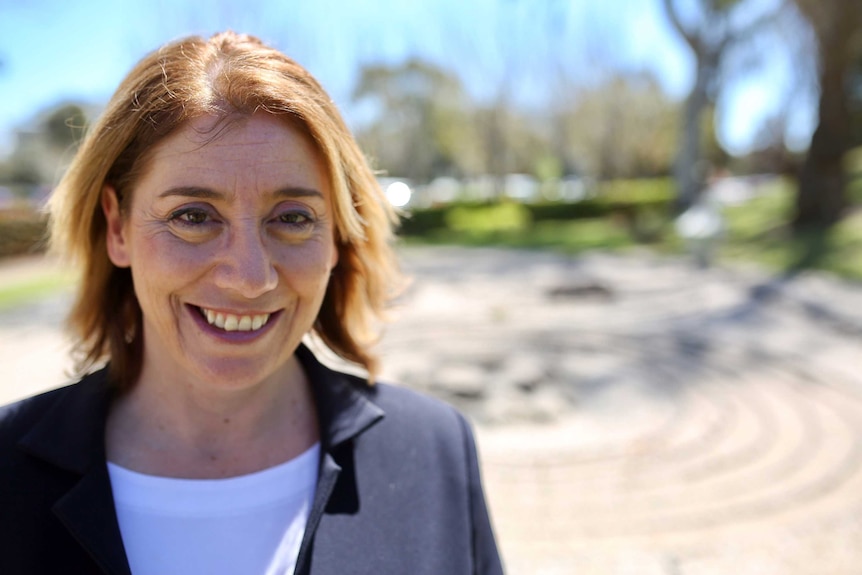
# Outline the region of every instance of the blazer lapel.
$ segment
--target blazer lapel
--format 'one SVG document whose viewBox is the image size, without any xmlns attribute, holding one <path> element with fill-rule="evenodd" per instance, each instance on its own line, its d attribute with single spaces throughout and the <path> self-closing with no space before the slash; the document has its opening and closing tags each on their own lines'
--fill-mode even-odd
<svg viewBox="0 0 862 575">
<path fill-rule="evenodd" d="M 329 369 L 321 364 L 306 347 L 300 346 L 296 353 L 305 370 L 314 393 L 321 431 L 321 458 L 317 485 L 296 564 L 295 571 L 296 575 L 307 575 L 311 570 L 314 536 L 324 513 L 355 513 L 359 507 L 354 466 L 352 441 L 383 418 L 385 412 L 370 399 L 374 393 L 373 388 L 358 389 L 347 376 Z"/>
<path fill-rule="evenodd" d="M 85 548 L 106 574 L 115 575 L 131 575 L 116 517 L 107 466 L 103 465 L 98 468 L 94 467 L 61 499 L 56 503 L 53 509 L 55 514 L 80 544 Z"/>
<path fill-rule="evenodd" d="M 111 393 L 105 378 L 105 371 L 100 371 L 86 377 L 80 382 L 66 389 L 64 395 L 45 415 L 19 443 L 20 448 L 50 464 L 71 473 L 64 475 L 70 478 L 68 491 L 55 503 L 52 510 L 59 520 L 107 575 L 130 575 L 114 506 L 111 486 L 105 461 L 104 429 Z"/>
<path fill-rule="evenodd" d="M 310 571 L 310 555 L 312 548 L 313 536 L 315 532 L 337 483 L 342 468 L 336 463 L 330 454 L 324 452 L 320 467 L 318 480 L 312 505 L 296 562 L 295 573 L 304 575 Z"/>
</svg>

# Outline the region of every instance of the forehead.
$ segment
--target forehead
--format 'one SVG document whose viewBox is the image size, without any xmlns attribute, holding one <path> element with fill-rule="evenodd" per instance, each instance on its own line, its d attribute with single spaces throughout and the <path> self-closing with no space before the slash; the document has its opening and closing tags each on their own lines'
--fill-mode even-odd
<svg viewBox="0 0 862 575">
<path fill-rule="evenodd" d="M 321 155 L 307 132 L 293 122 L 268 114 L 222 118 L 207 116 L 192 119 L 154 147 L 147 156 L 141 183 L 166 180 L 173 185 L 202 185 L 210 187 L 242 187 L 265 188 L 289 185 L 302 185 L 322 190 L 327 187 L 327 179 Z"/>
</svg>

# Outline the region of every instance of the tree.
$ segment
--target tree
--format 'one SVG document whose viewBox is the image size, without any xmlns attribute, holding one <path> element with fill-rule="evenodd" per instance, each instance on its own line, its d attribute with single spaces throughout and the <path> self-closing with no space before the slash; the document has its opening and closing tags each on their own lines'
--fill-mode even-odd
<svg viewBox="0 0 862 575">
<path fill-rule="evenodd" d="M 667 174 L 671 168 L 678 139 L 679 105 L 668 98 L 653 75 L 645 73 L 613 75 L 596 87 L 574 90 L 560 102 L 553 125 L 558 134 L 552 139 L 564 166 L 571 168 L 577 165 L 577 171 L 601 179 L 654 176 Z"/>
<path fill-rule="evenodd" d="M 82 107 L 76 104 L 70 103 L 63 105 L 49 113 L 42 123 L 42 130 L 49 144 L 62 152 L 70 147 L 75 146 L 81 141 L 87 121 L 87 117 Z"/>
<path fill-rule="evenodd" d="M 479 158 L 471 148 L 476 139 L 468 118 L 469 102 L 459 79 L 449 72 L 430 63 L 413 58 L 395 66 L 373 65 L 364 67 L 353 95 L 354 103 L 370 102 L 375 108 L 375 119 L 357 132 L 362 145 L 376 158 L 378 166 L 393 174 L 411 178 L 417 181 L 427 181 L 439 174 L 458 175 L 476 169 Z"/>
<path fill-rule="evenodd" d="M 77 145 L 82 139 L 87 120 L 87 113 L 84 106 L 73 103 L 66 103 L 38 112 L 31 123 L 31 128 L 18 130 L 15 147 L 5 165 L 0 167 L 0 178 L 11 184 L 21 185 L 28 191 L 34 186 L 40 184 L 52 184 L 58 180 L 68 161 L 72 156 Z"/>
<path fill-rule="evenodd" d="M 751 12 L 752 2 L 748 0 L 699 0 L 686 6 L 696 5 L 696 16 L 687 18 L 677 0 L 663 0 L 666 13 L 672 25 L 692 50 L 696 64 L 695 81 L 684 107 L 679 148 L 674 169 L 678 190 L 678 208 L 683 209 L 696 201 L 703 187 L 705 176 L 701 129 L 704 115 L 715 102 L 722 79 L 722 65 L 730 49 L 748 39 L 766 23 L 778 14 L 778 9 L 765 13 L 754 19 L 742 17 Z"/>
<path fill-rule="evenodd" d="M 853 99 L 854 71 L 857 89 L 860 84 L 862 55 L 862 3 L 857 1 L 833 0 L 795 0 L 796 6 L 812 27 L 817 46 L 819 87 L 818 124 L 813 135 L 799 178 L 793 223 L 796 231 L 827 229 L 840 220 L 847 208 L 843 162 L 846 153 L 854 144 Z M 862 100 L 857 91 L 856 98 Z"/>
</svg>

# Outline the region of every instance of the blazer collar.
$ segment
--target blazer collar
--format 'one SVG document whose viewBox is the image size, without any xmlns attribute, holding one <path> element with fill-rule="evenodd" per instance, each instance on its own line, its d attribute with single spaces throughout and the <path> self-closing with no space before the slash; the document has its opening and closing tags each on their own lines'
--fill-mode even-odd
<svg viewBox="0 0 862 575">
<path fill-rule="evenodd" d="M 60 394 L 59 398 L 19 443 L 20 447 L 29 453 L 63 469 L 83 474 L 96 463 L 105 461 L 104 429 L 109 405 L 113 394 L 107 382 L 106 369 L 88 375 L 76 384 L 54 392 Z"/>
<path fill-rule="evenodd" d="M 298 554 L 295 569 L 296 575 L 307 575 L 311 568 L 314 538 L 321 520 L 324 514 L 355 514 L 359 508 L 359 502 L 353 452 L 351 441 L 385 417 L 383 410 L 372 401 L 377 389 L 366 385 L 355 378 L 330 369 L 322 365 L 306 347 L 300 346 L 296 353 L 306 372 L 314 393 L 321 430 L 321 456 L 317 485 Z"/>
<path fill-rule="evenodd" d="M 63 395 L 19 443 L 20 447 L 29 453 L 63 469 L 83 474 L 94 465 L 105 462 L 105 423 L 113 392 L 107 381 L 106 369 L 85 376 L 79 383 L 57 392 Z M 361 386 L 355 378 L 330 369 L 320 363 L 308 348 L 301 344 L 296 354 L 307 374 L 317 405 L 323 451 L 331 450 L 361 434 L 384 417 L 384 411 L 374 403 L 375 388 Z"/>
<path fill-rule="evenodd" d="M 381 420 L 384 416 L 384 411 L 372 401 L 376 393 L 376 388 L 361 383 L 357 378 L 332 370 L 321 364 L 307 347 L 300 345 L 296 352 L 297 357 L 305 370 L 315 398 L 320 424 L 322 451 L 329 451 L 356 437 Z"/>
<path fill-rule="evenodd" d="M 102 370 L 87 376 L 77 384 L 55 392 L 61 394 L 41 419 L 19 443 L 20 448 L 34 456 L 72 473 L 68 490 L 55 503 L 52 509 L 54 514 L 106 574 L 130 575 L 115 511 L 109 476 L 105 462 L 104 427 L 112 392 L 106 381 L 106 372 Z"/>
</svg>

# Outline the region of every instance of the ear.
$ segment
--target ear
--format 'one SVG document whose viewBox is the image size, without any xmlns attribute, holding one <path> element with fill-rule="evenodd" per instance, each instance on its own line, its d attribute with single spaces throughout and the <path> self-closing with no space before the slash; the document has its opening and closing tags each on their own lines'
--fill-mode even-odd
<svg viewBox="0 0 862 575">
<path fill-rule="evenodd" d="M 331 259 L 330 264 L 330 271 L 333 272 L 338 263 L 340 254 L 340 246 L 336 241 L 333 247 Z"/>
<path fill-rule="evenodd" d="M 118 197 L 114 188 L 106 185 L 102 190 L 101 199 L 101 205 L 107 223 L 106 238 L 108 256 L 112 263 L 118 267 L 130 267 L 130 261 L 128 245 L 126 241 L 124 221 L 120 209 Z"/>
</svg>

